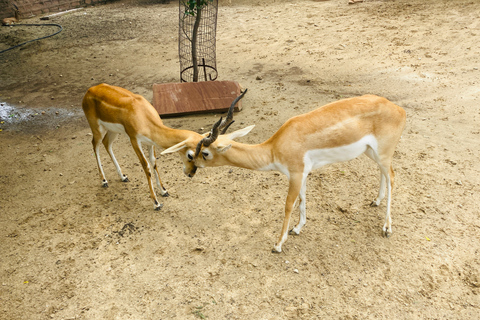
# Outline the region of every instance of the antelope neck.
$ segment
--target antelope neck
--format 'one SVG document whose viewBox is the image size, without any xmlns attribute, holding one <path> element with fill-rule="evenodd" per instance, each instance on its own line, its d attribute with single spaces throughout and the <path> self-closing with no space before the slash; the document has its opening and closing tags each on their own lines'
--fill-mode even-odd
<svg viewBox="0 0 480 320">
<path fill-rule="evenodd" d="M 171 128 L 161 125 L 162 126 L 157 126 L 156 131 L 152 133 L 154 142 L 160 147 L 165 149 L 170 147 L 187 139 L 190 137 L 189 131 L 185 130 L 180 130 Z"/>
<path fill-rule="evenodd" d="M 273 157 L 272 150 L 269 144 L 265 143 L 258 144 L 254 145 L 244 144 L 232 141 L 232 147 L 227 151 L 225 156 L 227 161 L 232 165 L 239 167 L 254 170 L 261 170 L 266 167 L 270 165 L 273 161 Z"/>
</svg>

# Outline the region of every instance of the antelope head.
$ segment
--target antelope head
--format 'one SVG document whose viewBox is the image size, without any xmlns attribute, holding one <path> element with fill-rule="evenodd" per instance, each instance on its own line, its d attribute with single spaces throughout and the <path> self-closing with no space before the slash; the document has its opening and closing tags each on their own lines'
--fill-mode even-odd
<svg viewBox="0 0 480 320">
<path fill-rule="evenodd" d="M 185 149 L 184 173 L 191 178 L 195 173 L 197 167 L 204 167 L 204 161 L 213 159 L 213 155 L 211 150 L 213 146 L 221 148 L 220 153 L 228 150 L 231 145 L 227 144 L 220 144 L 217 146 L 218 142 L 225 140 L 233 139 L 234 137 L 239 137 L 238 133 L 240 130 L 226 136 L 226 132 L 230 126 L 234 122 L 233 115 L 234 108 L 237 102 L 244 96 L 247 91 L 245 88 L 245 91 L 233 101 L 228 111 L 226 118 L 221 117 L 213 126 L 210 132 L 205 134 L 201 140 L 197 143 L 193 143 L 193 141 L 185 140 L 163 151 L 162 154 L 172 153 Z M 249 132 L 253 127 L 253 125 L 250 129 Z M 236 134 L 235 136 L 231 135 Z"/>
<path fill-rule="evenodd" d="M 243 136 L 250 132 L 253 128 L 253 125 L 243 129 L 227 134 L 226 133 L 230 125 L 234 122 L 233 117 L 233 110 L 236 103 L 244 96 L 247 91 L 247 88 L 242 94 L 235 99 L 230 107 L 226 118 L 224 119 L 220 118 L 213 126 L 210 133 L 199 142 L 196 147 L 194 157 L 196 167 L 202 168 L 208 166 L 219 166 L 229 164 L 224 157 L 225 152 L 232 147 L 232 140 Z"/>
</svg>

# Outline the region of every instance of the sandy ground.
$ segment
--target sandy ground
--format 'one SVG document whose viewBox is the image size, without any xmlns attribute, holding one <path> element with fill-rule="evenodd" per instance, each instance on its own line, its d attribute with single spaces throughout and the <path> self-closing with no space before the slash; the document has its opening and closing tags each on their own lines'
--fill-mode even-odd
<svg viewBox="0 0 480 320">
<path fill-rule="evenodd" d="M 307 224 L 299 236 L 290 236 L 281 254 L 270 253 L 281 227 L 287 182 L 283 174 L 224 167 L 199 170 L 193 180 L 184 176 L 177 155 L 162 156 L 158 161 L 164 183 L 172 196 L 163 199 L 163 210 L 154 212 L 143 171 L 126 137 L 120 138 L 115 147 L 117 158 L 132 182 L 121 184 L 105 151 L 102 155 L 110 187 L 102 189 L 92 150 L 90 130 L 79 106 L 87 88 L 104 81 L 152 98 L 152 84 L 179 81 L 177 50 L 177 5 L 146 2 L 121 2 L 89 8 L 51 20 L 65 28 L 59 35 L 0 54 L 0 168 L 0 319 L 478 319 L 480 314 L 480 228 L 479 211 L 480 171 L 479 150 L 480 128 L 480 4 L 476 1 L 419 0 L 369 1 L 348 6 L 347 0 L 315 1 L 242 1 L 223 2 L 219 10 L 217 45 L 219 80 L 236 80 L 249 90 L 243 101 L 244 110 L 236 115 L 235 129 L 255 123 L 255 130 L 240 141 L 255 144 L 268 138 L 286 119 L 337 99 L 370 93 L 386 97 L 407 110 L 407 125 L 395 156 L 396 180 L 392 208 L 394 234 L 387 240 L 381 234 L 386 206 L 368 207 L 378 190 L 378 168 L 365 155 L 351 162 L 332 165 L 311 173 L 307 191 Z M 56 27 L 33 28 L 0 27 L 0 49 L 55 31 Z M 167 126 L 205 132 L 219 115 L 205 115 L 166 119 Z M 38 17 L 24 22 L 40 23 Z M 299 218 L 296 209 L 292 224 Z"/>
</svg>

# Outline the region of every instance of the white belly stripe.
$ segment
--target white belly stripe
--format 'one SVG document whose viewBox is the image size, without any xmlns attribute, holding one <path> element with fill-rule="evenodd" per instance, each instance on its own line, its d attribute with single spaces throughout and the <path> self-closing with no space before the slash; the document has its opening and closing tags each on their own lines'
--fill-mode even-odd
<svg viewBox="0 0 480 320">
<path fill-rule="evenodd" d="M 352 144 L 334 148 L 310 150 L 306 152 L 304 156 L 305 172 L 309 172 L 314 169 L 321 167 L 328 164 L 347 161 L 351 160 L 359 156 L 367 150 L 367 147 L 371 147 L 376 153 L 378 144 L 376 138 L 372 135 L 367 135 L 358 141 L 353 143 Z"/>
</svg>

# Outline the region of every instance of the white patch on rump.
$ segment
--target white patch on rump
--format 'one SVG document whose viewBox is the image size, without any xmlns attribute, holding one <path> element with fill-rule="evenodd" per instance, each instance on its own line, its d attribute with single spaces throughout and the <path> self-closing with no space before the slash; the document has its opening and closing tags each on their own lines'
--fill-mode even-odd
<svg viewBox="0 0 480 320">
<path fill-rule="evenodd" d="M 366 151 L 368 147 L 372 148 L 376 154 L 377 152 L 378 143 L 374 135 L 367 135 L 358 141 L 351 144 L 333 148 L 309 150 L 305 153 L 304 158 L 305 172 L 309 172 L 314 169 L 316 169 L 328 164 L 347 161 L 356 158 Z"/>
</svg>

